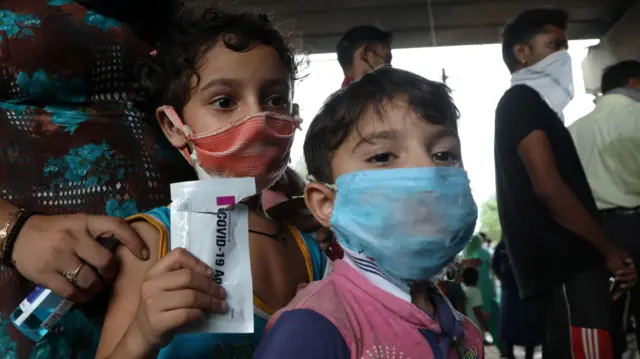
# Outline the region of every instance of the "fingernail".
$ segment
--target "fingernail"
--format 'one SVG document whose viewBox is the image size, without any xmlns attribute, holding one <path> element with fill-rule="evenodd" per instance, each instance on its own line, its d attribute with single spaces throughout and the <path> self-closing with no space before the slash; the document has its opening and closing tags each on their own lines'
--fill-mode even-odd
<svg viewBox="0 0 640 359">
<path fill-rule="evenodd" d="M 213 270 L 212 268 L 208 268 L 206 271 L 206 274 L 210 276 L 213 275 Z"/>
<path fill-rule="evenodd" d="M 149 259 L 149 253 L 148 248 L 147 250 L 146 248 L 141 251 L 142 258 L 146 260 Z"/>
<path fill-rule="evenodd" d="M 226 302 L 222 302 L 221 308 L 223 312 L 227 312 L 229 308 L 228 307 L 227 303 Z"/>
</svg>

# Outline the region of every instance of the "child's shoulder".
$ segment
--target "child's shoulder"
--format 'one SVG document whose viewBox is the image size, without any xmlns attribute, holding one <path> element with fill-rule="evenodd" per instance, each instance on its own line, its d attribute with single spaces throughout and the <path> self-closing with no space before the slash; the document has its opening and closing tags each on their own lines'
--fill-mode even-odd
<svg viewBox="0 0 640 359">
<path fill-rule="evenodd" d="M 170 209 L 167 205 L 162 207 L 158 207 L 146 212 L 137 214 L 127 218 L 126 220 L 141 237 L 149 249 L 153 258 L 157 253 L 157 258 L 163 257 L 168 250 L 168 242 L 170 226 Z"/>
<path fill-rule="evenodd" d="M 275 313 L 271 318 L 268 325 L 269 328 L 277 321 L 283 313 L 305 309 L 314 311 L 325 317 L 344 317 L 343 313 L 335 313 L 338 312 L 344 312 L 347 304 L 341 299 L 340 290 L 330 275 L 328 278 L 318 281 L 312 282 L 304 288 L 299 290 L 295 297 L 291 300 L 289 304 Z"/>
</svg>

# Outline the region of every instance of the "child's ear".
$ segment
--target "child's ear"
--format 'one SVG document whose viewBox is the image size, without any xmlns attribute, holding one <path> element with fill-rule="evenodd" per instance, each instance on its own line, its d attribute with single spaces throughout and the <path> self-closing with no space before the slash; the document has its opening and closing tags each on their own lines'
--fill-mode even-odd
<svg viewBox="0 0 640 359">
<path fill-rule="evenodd" d="M 330 222 L 332 214 L 335 197 L 335 191 L 320 183 L 316 182 L 311 182 L 305 186 L 304 196 L 307 207 L 315 218 L 323 227 L 330 228 Z"/>
<path fill-rule="evenodd" d="M 169 118 L 166 113 L 164 107 L 161 106 L 156 109 L 156 118 L 162 130 L 166 137 L 173 146 L 178 149 L 182 149 L 186 147 L 188 143 L 188 141 L 183 131 L 176 126 L 174 124 Z"/>
</svg>

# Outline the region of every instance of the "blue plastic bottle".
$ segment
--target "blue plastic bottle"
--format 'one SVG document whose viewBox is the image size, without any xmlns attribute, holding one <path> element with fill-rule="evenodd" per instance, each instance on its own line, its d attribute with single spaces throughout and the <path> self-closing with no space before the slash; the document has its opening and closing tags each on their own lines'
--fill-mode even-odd
<svg viewBox="0 0 640 359">
<path fill-rule="evenodd" d="M 13 324 L 20 332 L 30 339 L 36 342 L 41 339 L 57 324 L 61 317 L 69 311 L 74 303 L 59 296 L 54 293 L 49 289 L 38 285 L 22 302 L 14 311 L 10 317 Z M 119 242 L 112 236 L 107 238 L 98 238 L 97 241 L 110 251 L 114 251 Z"/>
<path fill-rule="evenodd" d="M 54 327 L 62 316 L 73 306 L 72 302 L 54 294 L 51 290 L 38 285 L 22 302 L 14 311 L 11 315 L 11 320 L 15 327 L 23 334 L 30 339 L 36 342 L 46 335 L 50 329 Z"/>
</svg>

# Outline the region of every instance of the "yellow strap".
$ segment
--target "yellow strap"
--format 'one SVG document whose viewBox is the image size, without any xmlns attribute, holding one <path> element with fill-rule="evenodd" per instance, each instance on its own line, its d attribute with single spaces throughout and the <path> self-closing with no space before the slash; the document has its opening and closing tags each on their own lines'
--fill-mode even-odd
<svg viewBox="0 0 640 359">
<path fill-rule="evenodd" d="M 168 239 L 169 237 L 167 228 L 162 223 L 152 216 L 147 214 L 137 214 L 130 217 L 126 218 L 127 223 L 132 223 L 136 221 L 142 220 L 146 221 L 152 225 L 158 230 L 160 234 L 160 238 L 158 258 L 162 258 L 167 254 L 168 250 Z"/>
</svg>

